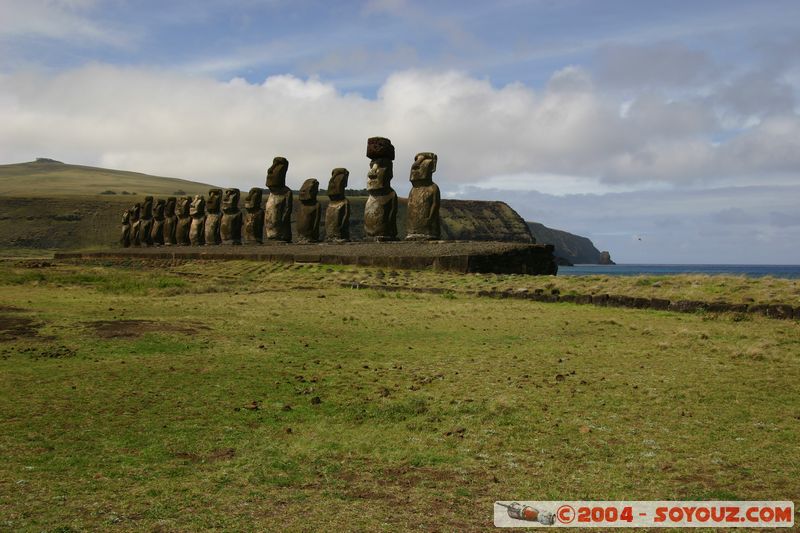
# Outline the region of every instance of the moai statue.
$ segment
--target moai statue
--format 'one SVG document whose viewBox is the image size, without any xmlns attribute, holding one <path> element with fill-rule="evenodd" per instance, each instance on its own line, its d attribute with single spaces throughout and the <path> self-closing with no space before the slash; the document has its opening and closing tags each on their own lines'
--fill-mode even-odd
<svg viewBox="0 0 800 533">
<path fill-rule="evenodd" d="M 264 219 L 264 212 L 262 205 L 263 190 L 260 188 L 251 188 L 245 200 L 244 235 L 245 243 L 252 244 L 261 244 L 263 241 Z"/>
<path fill-rule="evenodd" d="M 293 203 L 293 195 L 291 189 L 284 184 L 288 167 L 288 160 L 283 157 L 275 157 L 272 165 L 268 168 L 266 184 L 270 191 L 265 210 L 264 228 L 265 232 L 265 239 L 270 241 L 291 242 L 291 218 Z"/>
<path fill-rule="evenodd" d="M 175 212 L 176 210 L 176 197 L 168 197 L 166 201 L 164 217 L 165 217 L 164 224 L 164 244 L 168 246 L 175 245 L 176 243 L 176 232 L 178 219 Z"/>
<path fill-rule="evenodd" d="M 162 199 L 158 199 L 155 203 L 153 211 L 153 220 L 151 232 L 151 240 L 154 246 L 164 246 L 164 226 L 165 218 L 164 214 L 165 208 L 165 201 Z"/>
<path fill-rule="evenodd" d="M 327 191 L 329 198 L 329 203 L 326 209 L 325 229 L 326 231 L 326 241 L 331 242 L 345 242 L 350 240 L 349 226 L 350 216 L 350 205 L 348 200 L 345 195 L 345 190 L 347 186 L 349 174 L 348 170 L 344 168 L 336 168 L 332 170 L 331 177 L 328 184 Z"/>
<path fill-rule="evenodd" d="M 368 138 L 367 149 L 367 157 L 371 159 L 367 185 L 369 196 L 366 203 L 364 215 L 365 233 L 367 240 L 384 241 L 396 240 L 397 236 L 396 218 L 398 207 L 398 201 L 396 193 L 391 187 L 390 182 L 393 176 L 393 162 L 395 155 L 394 147 L 389 139 L 378 137 Z"/>
<path fill-rule="evenodd" d="M 140 223 L 140 239 L 142 244 L 149 247 L 153 245 L 151 233 L 152 232 L 153 220 L 152 216 L 153 212 L 153 196 L 146 196 L 143 204 L 142 205 L 142 211 Z"/>
<path fill-rule="evenodd" d="M 224 190 L 222 202 L 222 216 L 220 228 L 220 233 L 223 244 L 242 245 L 242 234 L 243 216 L 239 206 L 240 194 L 240 190 L 236 188 L 229 188 Z"/>
<path fill-rule="evenodd" d="M 121 238 L 120 240 L 122 247 L 126 248 L 131 246 L 131 225 L 130 221 L 131 215 L 131 209 L 127 209 L 123 211 L 121 223 L 122 223 Z"/>
<path fill-rule="evenodd" d="M 217 245 L 221 244 L 220 228 L 222 215 L 221 210 L 222 189 L 209 189 L 209 197 L 206 203 L 206 215 L 204 231 L 204 241 L 205 245 Z"/>
<path fill-rule="evenodd" d="M 439 187 L 432 181 L 432 176 L 436 169 L 438 156 L 431 152 L 423 152 L 417 154 L 411 168 L 410 177 L 412 188 L 408 197 L 406 229 L 407 233 L 406 240 L 439 240 L 441 236 L 439 212 L 441 203 Z"/>
<path fill-rule="evenodd" d="M 306 243 L 313 243 L 319 241 L 319 232 L 321 213 L 321 206 L 317 199 L 319 188 L 319 182 L 314 178 L 308 178 L 303 184 L 300 190 L 299 196 L 300 204 L 299 211 L 296 216 L 296 228 L 298 235 L 297 242 Z"/>
<path fill-rule="evenodd" d="M 190 224 L 189 238 L 192 246 L 199 246 L 204 244 L 205 209 L 205 198 L 201 195 L 195 195 L 192 201 L 190 209 L 191 225 Z"/>
<path fill-rule="evenodd" d="M 189 214 L 193 204 L 192 197 L 188 196 L 183 196 L 178 201 L 176 213 L 177 219 L 175 231 L 175 241 L 178 246 L 187 246 L 191 244 L 190 235 L 190 231 L 193 219 Z"/>
<path fill-rule="evenodd" d="M 137 202 L 130 211 L 131 233 L 131 245 L 137 247 L 141 246 L 141 205 Z"/>
</svg>

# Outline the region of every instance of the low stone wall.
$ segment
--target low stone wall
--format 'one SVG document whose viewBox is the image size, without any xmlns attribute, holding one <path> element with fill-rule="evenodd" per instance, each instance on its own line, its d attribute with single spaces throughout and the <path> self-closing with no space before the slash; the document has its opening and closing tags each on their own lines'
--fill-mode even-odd
<svg viewBox="0 0 800 533">
<path fill-rule="evenodd" d="M 723 302 L 719 301 L 709 302 L 690 300 L 671 300 L 656 298 L 648 298 L 606 294 L 584 295 L 567 294 L 562 296 L 556 289 L 548 293 L 541 289 L 530 291 L 524 290 L 492 291 L 484 290 L 471 293 L 479 296 L 503 299 L 521 299 L 551 303 L 562 302 L 610 307 L 659 310 L 687 313 L 707 312 L 712 313 L 747 313 L 756 314 L 776 319 L 800 319 L 800 306 L 794 307 L 790 305 L 777 303 L 769 304 L 752 304 Z M 391 292 L 404 291 L 439 294 L 453 291 L 441 288 L 400 287 L 385 285 L 344 283 L 340 286 L 353 288 L 382 290 Z"/>
</svg>

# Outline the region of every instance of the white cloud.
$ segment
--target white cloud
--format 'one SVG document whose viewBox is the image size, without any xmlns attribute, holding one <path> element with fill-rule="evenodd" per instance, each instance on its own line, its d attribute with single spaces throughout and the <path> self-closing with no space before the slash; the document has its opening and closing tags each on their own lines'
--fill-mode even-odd
<svg viewBox="0 0 800 533">
<path fill-rule="evenodd" d="M 310 175 L 324 180 L 333 167 L 350 167 L 355 187 L 366 170 L 365 139 L 376 134 L 390 137 L 397 147 L 396 182 L 398 191 L 407 190 L 407 173 L 416 151 L 434 151 L 441 155 L 437 180 L 453 186 L 513 176 L 514 188 L 543 188 L 552 193 L 619 191 L 668 186 L 796 183 L 800 159 L 800 118 L 794 113 L 770 114 L 740 131 L 724 132 L 715 110 L 695 98 L 675 99 L 649 91 L 625 99 L 601 92 L 586 71 L 576 66 L 556 71 L 544 90 L 536 91 L 518 82 L 501 87 L 457 71 L 412 70 L 395 73 L 383 83 L 375 100 L 342 91 L 316 77 L 305 80 L 288 75 L 273 76 L 258 84 L 238 78 L 225 82 L 202 76 L 140 68 L 122 68 L 96 64 L 52 75 L 19 72 L 0 76 L 0 158 L 8 163 L 46 155 L 71 162 L 109 166 L 246 187 L 262 182 L 264 170 L 275 154 L 289 157 L 291 182 L 296 185 Z M 627 105 L 627 112 L 621 117 L 620 105 Z"/>
<path fill-rule="evenodd" d="M 99 43 L 117 46 L 128 45 L 132 36 L 127 32 L 112 29 L 95 21 L 86 13 L 98 4 L 97 0 L 3 0 L 0 4 L 0 39 L 35 37 L 74 42 Z"/>
</svg>

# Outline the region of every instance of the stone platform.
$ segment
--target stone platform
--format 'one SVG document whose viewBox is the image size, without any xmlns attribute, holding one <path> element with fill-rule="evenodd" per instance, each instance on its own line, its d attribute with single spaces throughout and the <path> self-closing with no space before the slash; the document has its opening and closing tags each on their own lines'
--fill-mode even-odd
<svg viewBox="0 0 800 533">
<path fill-rule="evenodd" d="M 146 248 L 123 248 L 94 251 L 55 253 L 55 259 L 122 259 L 129 258 L 215 260 L 251 260 L 374 266 L 411 269 L 434 269 L 461 272 L 548 275 L 555 275 L 557 271 L 553 253 L 553 246 L 522 243 L 463 241 L 440 241 L 436 242 L 355 242 L 340 244 L 266 244 L 262 245 L 185 247 L 169 246 Z"/>
</svg>

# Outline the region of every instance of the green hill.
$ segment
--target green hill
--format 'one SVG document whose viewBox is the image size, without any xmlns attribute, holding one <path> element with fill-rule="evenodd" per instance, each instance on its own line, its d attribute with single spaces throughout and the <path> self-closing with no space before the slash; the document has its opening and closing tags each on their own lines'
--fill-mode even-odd
<svg viewBox="0 0 800 533">
<path fill-rule="evenodd" d="M 537 243 L 548 244 L 553 244 L 555 247 L 555 255 L 559 258 L 564 259 L 573 264 L 600 264 L 601 253 L 594 245 L 590 239 L 564 231 L 547 227 L 542 224 L 534 222 L 526 222 Z"/>
<path fill-rule="evenodd" d="M 26 197 L 105 196 L 125 196 L 134 193 L 138 196 L 171 196 L 182 190 L 184 194 L 203 194 L 213 186 L 186 180 L 104 168 L 67 164 L 49 159 L 41 158 L 33 162 L 5 165 L 0 165 L 0 196 Z"/>
</svg>

